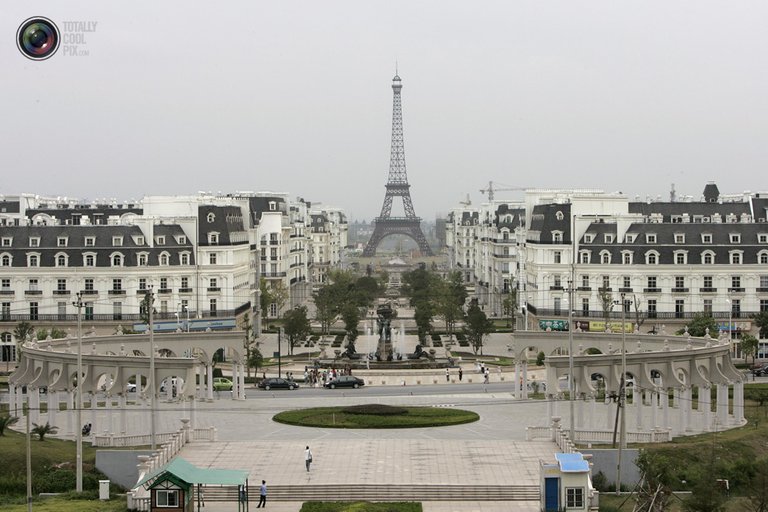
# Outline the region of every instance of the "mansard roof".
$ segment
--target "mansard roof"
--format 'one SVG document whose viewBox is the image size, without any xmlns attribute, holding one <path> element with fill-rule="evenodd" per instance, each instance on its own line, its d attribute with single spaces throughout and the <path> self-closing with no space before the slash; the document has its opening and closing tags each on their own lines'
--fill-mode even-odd
<svg viewBox="0 0 768 512">
<path fill-rule="evenodd" d="M 266 212 L 277 211 L 285 214 L 287 211 L 287 203 L 285 197 L 277 195 L 273 196 L 252 196 L 248 198 L 249 202 L 249 209 L 254 225 L 258 225 L 261 219 L 262 214 Z M 270 203 L 276 203 L 276 209 L 270 209 Z"/>
<path fill-rule="evenodd" d="M 553 243 L 553 232 L 558 232 L 562 233 L 562 242 L 557 243 L 570 243 L 571 237 L 570 219 L 571 211 L 571 205 L 568 203 L 563 204 L 555 203 L 549 204 L 535 205 L 532 212 L 530 231 L 535 232 L 539 234 L 538 240 L 530 240 L 541 243 Z"/>
<path fill-rule="evenodd" d="M 496 210 L 494 222 L 499 227 L 506 227 L 512 229 L 525 225 L 525 208 L 513 207 L 507 204 L 500 204 Z"/>
<path fill-rule="evenodd" d="M 0 200 L 0 213 L 20 213 L 20 201 Z"/>
<path fill-rule="evenodd" d="M 717 215 L 721 217 L 723 221 L 730 215 L 734 215 L 739 217 L 743 214 L 751 215 L 751 209 L 749 203 L 745 202 L 730 202 L 718 203 L 696 202 L 629 202 L 628 207 L 629 213 L 634 213 L 641 214 L 648 217 L 654 214 L 662 214 L 662 222 L 673 222 L 673 217 L 682 216 L 686 214 L 693 219 L 694 216 L 711 217 Z"/>
<path fill-rule="evenodd" d="M 159 266 L 159 255 L 165 252 L 169 255 L 169 265 L 180 264 L 181 253 L 187 253 L 191 264 L 194 259 L 194 252 L 188 236 L 183 244 L 178 242 L 180 236 L 184 236 L 186 232 L 177 224 L 156 224 L 154 228 L 155 241 L 158 236 L 166 236 L 165 244 L 151 246 L 155 242 L 149 239 L 138 225 L 72 225 L 32 226 L 0 226 L 0 238 L 11 238 L 11 246 L 0 247 L 0 253 L 8 253 L 13 257 L 12 267 L 27 267 L 27 254 L 36 253 L 40 255 L 40 267 L 54 267 L 56 255 L 63 254 L 68 257 L 68 267 L 83 267 L 83 253 L 92 253 L 96 255 L 95 266 L 100 267 L 111 266 L 110 257 L 117 252 L 125 257 L 124 266 L 137 266 L 140 253 L 148 254 L 147 266 Z M 39 244 L 35 247 L 30 247 L 30 238 L 39 238 Z M 59 246 L 58 241 L 63 237 L 67 239 L 66 246 Z M 113 245 L 116 237 L 120 238 L 120 245 Z M 86 238 L 94 240 L 92 244 L 86 245 Z"/>
<path fill-rule="evenodd" d="M 247 235 L 245 231 L 244 223 L 240 207 L 234 206 L 201 205 L 198 209 L 199 221 L 199 238 L 201 247 L 209 245 L 208 233 L 218 233 L 218 241 L 213 245 L 231 245 L 241 243 L 247 243 Z"/>
</svg>

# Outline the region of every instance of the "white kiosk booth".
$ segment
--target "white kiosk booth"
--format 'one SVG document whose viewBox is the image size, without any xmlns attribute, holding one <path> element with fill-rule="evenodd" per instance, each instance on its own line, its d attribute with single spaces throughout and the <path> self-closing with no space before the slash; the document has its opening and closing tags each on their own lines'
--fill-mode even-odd
<svg viewBox="0 0 768 512">
<path fill-rule="evenodd" d="M 598 511 L 598 492 L 592 486 L 590 465 L 581 453 L 556 453 L 556 463 L 541 462 L 540 474 L 541 496 L 541 512 L 578 511 Z"/>
</svg>

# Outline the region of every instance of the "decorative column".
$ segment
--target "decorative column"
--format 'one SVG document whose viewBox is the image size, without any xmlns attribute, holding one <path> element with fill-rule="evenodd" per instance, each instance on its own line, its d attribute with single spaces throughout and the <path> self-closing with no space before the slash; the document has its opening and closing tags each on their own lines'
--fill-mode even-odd
<svg viewBox="0 0 768 512">
<path fill-rule="evenodd" d="M 239 371 L 238 365 L 233 360 L 232 365 L 232 380 L 233 386 L 231 396 L 232 400 L 238 400 L 240 392 L 239 386 L 238 369 Z"/>
<path fill-rule="evenodd" d="M 74 394 L 74 390 L 67 390 L 66 393 L 66 420 L 67 424 L 66 428 L 67 434 L 72 435 L 76 434 L 76 433 L 73 427 L 75 421 L 76 411 L 74 407 L 75 403 Z"/>
<path fill-rule="evenodd" d="M 655 429 L 659 426 L 658 419 L 659 399 L 659 395 L 658 388 L 654 385 L 654 389 L 651 393 L 651 409 L 652 407 L 651 416 L 651 424 L 650 426 L 651 430 Z"/>
<path fill-rule="evenodd" d="M 17 409 L 17 405 L 16 386 L 12 384 L 9 387 L 9 410 L 10 416 L 18 416 Z"/>
<path fill-rule="evenodd" d="M 685 386 L 679 390 L 680 402 L 680 413 L 681 423 L 680 428 L 681 434 L 690 430 L 691 410 L 692 409 L 691 398 L 691 387 Z"/>
<path fill-rule="evenodd" d="M 240 364 L 239 374 L 240 384 L 239 388 L 240 392 L 240 398 L 244 400 L 245 398 L 246 400 L 245 387 L 245 366 L 244 364 Z"/>
<path fill-rule="evenodd" d="M 718 421 L 720 425 L 724 426 L 728 425 L 728 383 L 717 383 L 717 406 L 716 408 Z"/>
<path fill-rule="evenodd" d="M 737 424 L 741 424 L 744 420 L 744 381 L 738 381 L 734 383 L 734 419 Z"/>
<path fill-rule="evenodd" d="M 120 393 L 118 396 L 118 402 L 120 410 L 120 434 L 126 434 L 127 430 L 127 415 L 126 411 L 127 401 L 125 393 Z"/>
<path fill-rule="evenodd" d="M 213 401 L 213 368 L 212 364 L 208 363 L 206 365 L 206 374 L 207 394 L 206 396 L 208 401 Z"/>
<path fill-rule="evenodd" d="M 662 416 L 663 428 L 666 430 L 670 430 L 669 404 L 669 388 L 662 388 L 661 402 L 662 412 Z"/>
<path fill-rule="evenodd" d="M 589 423 L 588 427 L 591 429 L 596 429 L 600 427 L 597 424 L 597 398 L 595 394 L 590 397 L 590 406 Z"/>
<path fill-rule="evenodd" d="M 606 391 L 604 402 L 606 416 L 605 425 L 606 425 L 605 430 L 609 431 L 613 431 L 614 425 L 614 419 L 615 411 L 613 406 L 612 408 L 613 403 L 608 393 Z M 629 411 L 625 411 L 625 413 Z"/>
<path fill-rule="evenodd" d="M 46 400 L 47 404 L 47 422 L 52 426 L 56 426 L 56 417 L 57 399 L 57 392 L 48 389 Z"/>
<path fill-rule="evenodd" d="M 104 433 L 108 435 L 113 433 L 112 418 L 112 397 L 107 392 L 105 395 L 105 413 L 106 415 L 104 427 Z"/>
<path fill-rule="evenodd" d="M 515 364 L 514 387 L 514 393 L 516 399 L 522 399 L 522 392 L 520 384 L 520 362 L 516 360 Z"/>
<path fill-rule="evenodd" d="M 196 398 L 194 395 L 190 397 L 189 410 L 190 408 L 190 427 L 193 432 L 194 437 L 194 430 L 196 427 Z"/>
<path fill-rule="evenodd" d="M 90 392 L 90 397 L 91 419 L 90 421 L 92 430 L 91 431 L 95 434 L 97 431 L 97 408 L 98 404 L 97 397 L 95 392 Z M 82 429 L 82 426 L 78 427 Z"/>
<path fill-rule="evenodd" d="M 712 426 L 711 411 L 711 389 L 709 385 L 699 387 L 699 409 L 703 414 L 703 431 L 710 431 Z"/>
<path fill-rule="evenodd" d="M 643 430 L 643 408 L 644 404 L 643 395 L 643 391 L 636 388 L 636 386 L 633 390 L 633 403 L 637 409 L 635 409 L 636 415 L 636 428 L 639 432 Z"/>
<path fill-rule="evenodd" d="M 32 388 L 28 387 L 28 405 L 30 416 L 30 421 L 33 423 L 39 423 L 40 401 L 39 388 Z"/>
<path fill-rule="evenodd" d="M 528 390 L 527 386 L 528 380 L 528 374 L 527 361 L 526 363 L 522 368 L 523 372 L 522 391 L 523 399 L 528 399 Z"/>
</svg>

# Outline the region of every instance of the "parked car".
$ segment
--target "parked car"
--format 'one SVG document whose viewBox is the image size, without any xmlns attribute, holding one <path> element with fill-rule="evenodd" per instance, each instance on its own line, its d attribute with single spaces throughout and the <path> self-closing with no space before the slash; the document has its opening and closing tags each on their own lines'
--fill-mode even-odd
<svg viewBox="0 0 768 512">
<path fill-rule="evenodd" d="M 216 391 L 231 391 L 233 388 L 233 382 L 227 378 L 219 377 L 215 377 L 213 380 L 213 389 Z"/>
<path fill-rule="evenodd" d="M 135 393 L 137 390 L 137 385 L 134 383 L 128 383 L 126 386 L 126 391 L 130 393 Z"/>
<path fill-rule="evenodd" d="M 340 376 L 323 384 L 327 388 L 335 389 L 337 387 L 347 387 L 358 388 L 364 385 L 364 381 L 361 379 L 354 376 L 344 375 L 346 376 Z"/>
<path fill-rule="evenodd" d="M 753 376 L 764 376 L 768 375 L 768 363 L 764 363 L 764 364 L 752 368 L 751 372 Z"/>
<path fill-rule="evenodd" d="M 258 387 L 262 389 L 268 390 L 273 389 L 287 389 L 292 390 L 297 388 L 300 386 L 295 382 L 291 381 L 281 378 L 267 378 L 259 382 Z"/>
</svg>

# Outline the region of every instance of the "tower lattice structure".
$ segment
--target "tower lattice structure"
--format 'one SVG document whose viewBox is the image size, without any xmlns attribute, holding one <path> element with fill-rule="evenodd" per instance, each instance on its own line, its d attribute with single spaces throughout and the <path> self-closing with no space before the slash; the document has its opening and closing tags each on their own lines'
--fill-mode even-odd
<svg viewBox="0 0 768 512">
<path fill-rule="evenodd" d="M 393 107 L 391 153 L 388 179 L 384 201 L 380 215 L 374 219 L 375 224 L 374 231 L 363 252 L 363 256 L 373 257 L 379 244 L 387 236 L 397 234 L 408 236 L 417 243 L 422 254 L 429 256 L 433 254 L 421 229 L 421 219 L 416 216 L 410 194 L 410 186 L 408 182 L 405 159 L 402 114 L 401 94 L 402 84 L 399 76 L 395 75 L 392 81 L 393 97 Z M 393 217 L 391 214 L 394 197 L 401 197 L 405 217 Z"/>
</svg>

